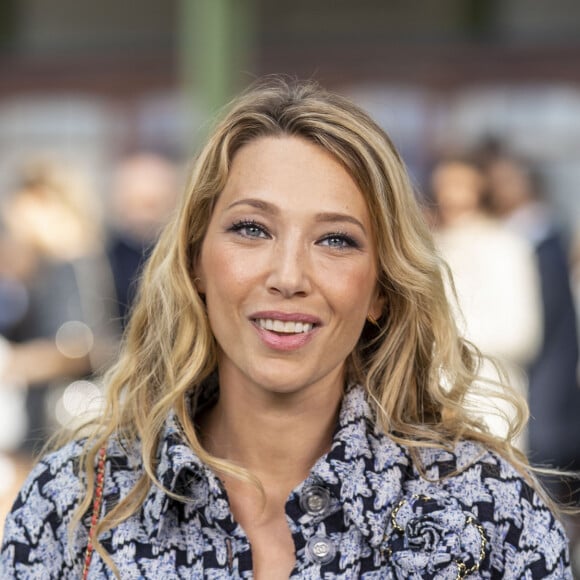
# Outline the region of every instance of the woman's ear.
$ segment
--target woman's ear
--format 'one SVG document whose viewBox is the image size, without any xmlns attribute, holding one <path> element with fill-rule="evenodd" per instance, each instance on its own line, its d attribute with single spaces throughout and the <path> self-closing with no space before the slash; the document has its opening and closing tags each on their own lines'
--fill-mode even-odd
<svg viewBox="0 0 580 580">
<path fill-rule="evenodd" d="M 203 296 L 205 293 L 205 285 L 203 269 L 201 266 L 201 256 L 198 254 L 193 257 L 192 264 L 193 283 L 194 287 L 198 293 Z"/>
<path fill-rule="evenodd" d="M 386 298 L 377 291 L 376 295 L 373 299 L 370 305 L 368 312 L 369 318 L 378 321 L 382 317 L 384 310 Z"/>
<path fill-rule="evenodd" d="M 197 276 L 193 278 L 193 284 L 195 288 L 200 295 L 203 295 L 205 292 L 205 285 L 202 278 L 203 277 Z"/>
</svg>

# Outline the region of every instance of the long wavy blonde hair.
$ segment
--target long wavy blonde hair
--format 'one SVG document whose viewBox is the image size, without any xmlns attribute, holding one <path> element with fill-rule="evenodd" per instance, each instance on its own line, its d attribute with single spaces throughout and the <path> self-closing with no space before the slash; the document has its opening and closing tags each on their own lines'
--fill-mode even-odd
<svg viewBox="0 0 580 580">
<path fill-rule="evenodd" d="M 459 337 L 445 290 L 445 268 L 436 252 L 400 156 L 384 131 L 354 104 L 311 83 L 298 83 L 272 79 L 247 91 L 234 102 L 194 164 L 181 208 L 165 229 L 146 268 L 118 362 L 106 377 L 107 391 L 106 410 L 88 438 L 80 465 L 87 487 L 73 524 L 77 525 L 91 505 L 94 492 L 96 455 L 112 436 L 140 449 L 143 471 L 133 491 L 99 521 L 97 535 L 139 510 L 152 484 L 159 485 L 155 473 L 160 433 L 169 414 L 174 411 L 192 450 L 213 469 L 245 478 L 252 477 L 241 469 L 208 454 L 201 445 L 194 424 L 191 396 L 216 369 L 216 346 L 202 300 L 193 284 L 193 271 L 217 197 L 224 188 L 235 153 L 248 142 L 264 136 L 293 135 L 316 144 L 334 156 L 352 176 L 369 205 L 378 257 L 378 285 L 385 304 L 378 328 L 368 323 L 347 363 L 348 379 L 364 385 L 381 429 L 410 447 L 448 446 L 463 438 L 477 440 L 497 451 L 525 471 L 525 459 L 510 446 L 509 439 L 525 419 L 525 408 L 515 397 L 516 420 L 507 439 L 494 438 L 470 409 L 468 393 L 476 381 L 481 357 L 475 349 Z M 94 542 L 99 553 L 112 565 L 101 544 Z"/>
</svg>

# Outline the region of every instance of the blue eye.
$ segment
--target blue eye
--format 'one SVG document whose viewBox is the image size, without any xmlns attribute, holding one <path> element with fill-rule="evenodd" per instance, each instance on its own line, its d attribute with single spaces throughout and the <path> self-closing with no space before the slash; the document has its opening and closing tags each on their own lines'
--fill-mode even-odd
<svg viewBox="0 0 580 580">
<path fill-rule="evenodd" d="M 346 234 L 340 233 L 331 233 L 322 238 L 319 243 L 321 245 L 327 246 L 331 248 L 336 249 L 358 248 L 359 244 L 350 236 Z"/>
<path fill-rule="evenodd" d="M 247 238 L 269 238 L 269 234 L 265 228 L 256 222 L 251 220 L 244 220 L 235 223 L 228 229 L 240 235 Z"/>
</svg>

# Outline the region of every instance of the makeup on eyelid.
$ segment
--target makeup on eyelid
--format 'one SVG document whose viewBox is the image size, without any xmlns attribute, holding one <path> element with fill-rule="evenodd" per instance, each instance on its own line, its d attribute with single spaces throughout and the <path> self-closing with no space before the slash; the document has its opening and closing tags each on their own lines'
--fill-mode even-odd
<svg viewBox="0 0 580 580">
<path fill-rule="evenodd" d="M 237 220 L 225 230 L 230 232 L 237 233 L 243 237 L 261 239 L 271 238 L 271 235 L 267 227 L 259 222 L 252 219 Z M 350 233 L 342 231 L 331 231 L 321 235 L 317 241 L 318 244 L 327 246 L 334 249 L 357 249 L 361 247 L 361 243 L 353 236 Z M 344 245 L 328 244 L 322 244 L 323 241 L 336 240 L 343 242 Z M 249 230 L 254 229 L 255 236 L 246 232 L 244 235 L 243 230 Z"/>
</svg>

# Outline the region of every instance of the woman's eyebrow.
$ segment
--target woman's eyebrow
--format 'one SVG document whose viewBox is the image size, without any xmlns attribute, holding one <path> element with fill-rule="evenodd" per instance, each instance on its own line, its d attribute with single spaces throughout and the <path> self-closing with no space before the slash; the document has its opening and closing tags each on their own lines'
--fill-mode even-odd
<svg viewBox="0 0 580 580">
<path fill-rule="evenodd" d="M 338 212 L 324 212 L 322 213 L 318 213 L 315 218 L 317 223 L 329 223 L 346 222 L 356 225 L 366 235 L 366 229 L 362 223 L 362 222 L 350 215 Z M 244 199 L 233 201 L 227 208 L 228 210 L 239 205 L 248 205 L 264 212 L 276 215 L 280 214 L 281 210 L 276 205 L 260 199 L 254 198 L 244 198 Z"/>
<path fill-rule="evenodd" d="M 317 222 L 344 222 L 351 223 L 357 226 L 366 234 L 366 230 L 363 224 L 359 220 L 348 214 L 339 213 L 333 212 L 327 212 L 323 213 L 317 214 L 316 219 Z"/>
<path fill-rule="evenodd" d="M 280 212 L 279 208 L 273 204 L 256 198 L 246 198 L 239 200 L 235 201 L 228 206 L 227 209 L 230 209 L 239 205 L 248 205 L 252 207 L 268 213 L 275 214 L 281 213 Z"/>
</svg>

